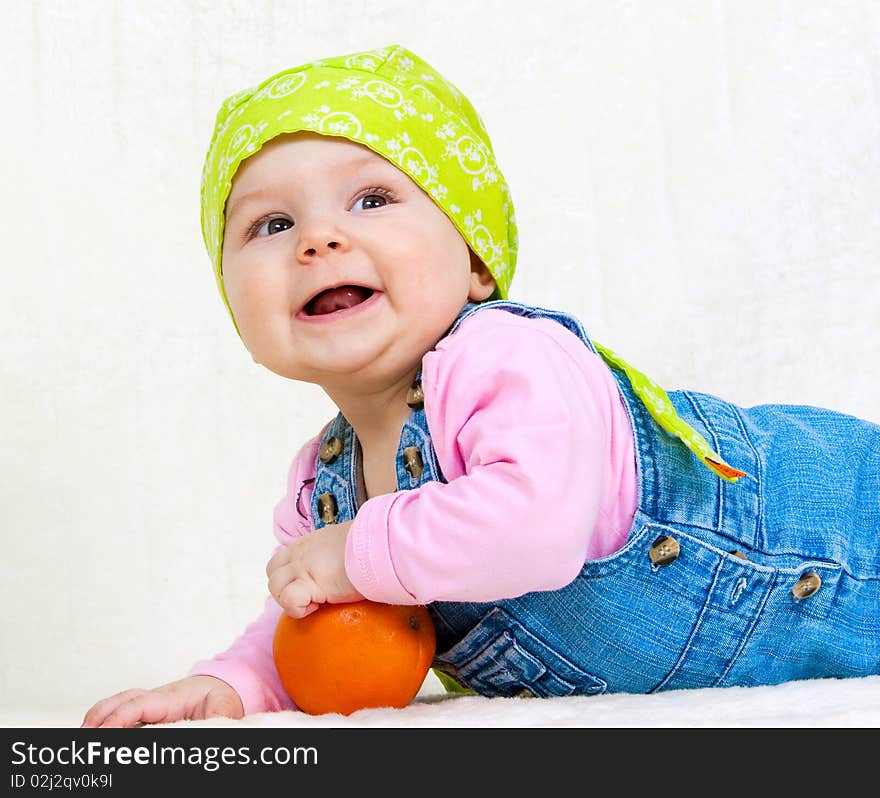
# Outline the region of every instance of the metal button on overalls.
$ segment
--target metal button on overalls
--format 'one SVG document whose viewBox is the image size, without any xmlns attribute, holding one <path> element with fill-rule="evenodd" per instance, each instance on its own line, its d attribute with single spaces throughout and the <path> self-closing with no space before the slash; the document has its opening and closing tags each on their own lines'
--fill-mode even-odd
<svg viewBox="0 0 880 798">
<path fill-rule="evenodd" d="M 409 407 L 415 409 L 420 409 L 424 403 L 424 394 L 420 381 L 416 381 L 407 391 L 406 402 Z"/>
<path fill-rule="evenodd" d="M 337 437 L 331 437 L 320 446 L 319 457 L 322 463 L 327 464 L 334 462 L 343 450 L 343 443 L 341 439 Z"/>
<path fill-rule="evenodd" d="M 334 523 L 338 516 L 338 506 L 334 495 L 330 493 L 325 493 L 318 497 L 318 509 L 321 520 L 326 524 Z"/>
<path fill-rule="evenodd" d="M 423 460 L 421 452 L 417 446 L 410 446 L 405 448 L 402 454 L 403 465 L 406 470 L 414 480 L 419 480 L 423 472 L 424 466 Z"/>
<path fill-rule="evenodd" d="M 679 556 L 680 550 L 680 546 L 677 540 L 673 537 L 664 535 L 657 538 L 652 544 L 648 552 L 651 562 L 656 566 L 665 566 L 671 563 Z"/>
<path fill-rule="evenodd" d="M 818 590 L 821 585 L 821 578 L 816 572 L 804 572 L 793 587 L 791 591 L 796 599 L 803 599 L 814 595 Z"/>
</svg>

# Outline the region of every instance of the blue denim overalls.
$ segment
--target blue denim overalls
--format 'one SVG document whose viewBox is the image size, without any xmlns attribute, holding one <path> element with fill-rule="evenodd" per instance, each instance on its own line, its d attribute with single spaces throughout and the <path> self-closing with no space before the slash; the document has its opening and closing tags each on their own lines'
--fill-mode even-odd
<svg viewBox="0 0 880 798">
<path fill-rule="evenodd" d="M 623 373 L 612 368 L 634 431 L 639 494 L 636 513 L 625 547 L 610 556 L 586 563 L 577 577 L 564 588 L 489 603 L 435 602 L 429 605 L 438 636 L 434 668 L 483 696 L 556 696 L 775 683 L 815 677 L 854 677 L 880 673 L 880 426 L 841 413 L 806 406 L 770 405 L 741 408 L 707 394 L 690 391 L 668 392 L 678 415 L 703 435 L 724 460 L 747 473 L 735 485 L 723 481 L 655 422 Z M 326 431 L 319 454 L 311 511 L 316 527 L 353 519 L 362 494 L 358 447 L 352 429 L 340 413 Z M 421 405 L 420 373 L 407 401 L 414 410 L 402 430 L 397 459 L 398 490 L 408 490 L 435 479 L 443 481 Z M 453 334 L 463 319 L 487 306 L 560 322 L 596 351 L 579 322 L 567 314 L 508 301 L 466 305 L 447 334 Z"/>
</svg>

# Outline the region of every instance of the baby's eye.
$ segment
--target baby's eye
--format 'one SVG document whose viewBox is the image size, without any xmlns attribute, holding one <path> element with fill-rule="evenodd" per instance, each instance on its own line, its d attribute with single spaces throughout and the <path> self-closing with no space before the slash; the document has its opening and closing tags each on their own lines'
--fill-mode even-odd
<svg viewBox="0 0 880 798">
<path fill-rule="evenodd" d="M 369 194 L 356 201 L 353 207 L 357 209 L 360 204 L 361 209 L 370 209 L 384 206 L 387 202 L 386 198 L 377 194 Z"/>
<path fill-rule="evenodd" d="M 284 231 L 293 227 L 293 223 L 288 219 L 281 217 L 273 217 L 261 223 L 257 223 L 254 228 L 253 235 L 256 237 L 270 236 Z"/>
<path fill-rule="evenodd" d="M 394 196 L 389 192 L 383 189 L 375 188 L 371 188 L 365 192 L 362 196 L 357 199 L 352 207 L 355 210 L 366 210 L 378 208 L 387 205 L 389 202 L 394 200 Z"/>
</svg>

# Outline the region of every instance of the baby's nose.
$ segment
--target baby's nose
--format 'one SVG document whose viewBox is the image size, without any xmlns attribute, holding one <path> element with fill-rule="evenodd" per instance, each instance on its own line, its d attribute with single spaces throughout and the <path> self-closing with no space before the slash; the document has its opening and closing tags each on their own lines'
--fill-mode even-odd
<svg viewBox="0 0 880 798">
<path fill-rule="evenodd" d="M 326 249 L 334 250 L 340 247 L 340 243 L 334 240 L 330 240 L 325 244 Z M 312 257 L 318 253 L 318 249 L 314 247 L 309 247 L 304 250 L 303 254 L 307 256 Z"/>
</svg>

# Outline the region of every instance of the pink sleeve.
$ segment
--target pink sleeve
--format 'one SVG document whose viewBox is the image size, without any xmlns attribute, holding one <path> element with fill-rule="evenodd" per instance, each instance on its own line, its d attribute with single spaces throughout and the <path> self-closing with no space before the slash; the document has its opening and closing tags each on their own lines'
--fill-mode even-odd
<svg viewBox="0 0 880 798">
<path fill-rule="evenodd" d="M 274 662 L 272 647 L 275 629 L 282 610 L 273 597 L 268 596 L 262 613 L 227 650 L 210 659 L 197 662 L 191 669 L 188 675 L 210 675 L 222 679 L 235 689 L 242 701 L 245 714 L 296 708 L 280 682 Z M 312 528 L 308 513 L 312 485 L 305 485 L 299 503 L 307 518 L 301 517 L 296 509 L 296 501 L 305 480 L 314 477 L 316 454 L 320 439 L 319 435 L 302 448 L 289 469 L 286 495 L 275 507 L 273 518 L 274 533 L 279 543 L 275 551 L 284 547 L 292 538 L 309 532 Z"/>
<path fill-rule="evenodd" d="M 576 576 L 590 553 L 594 527 L 605 512 L 603 500 L 612 490 L 609 471 L 613 413 L 623 413 L 615 381 L 602 361 L 575 336 L 553 320 L 526 320 L 500 310 L 486 310 L 467 320 L 422 361 L 425 409 L 435 451 L 448 484 L 432 482 L 415 489 L 374 497 L 362 505 L 349 532 L 345 569 L 358 590 L 369 599 L 398 604 L 428 603 L 435 600 L 490 601 L 565 586 Z"/>
</svg>

